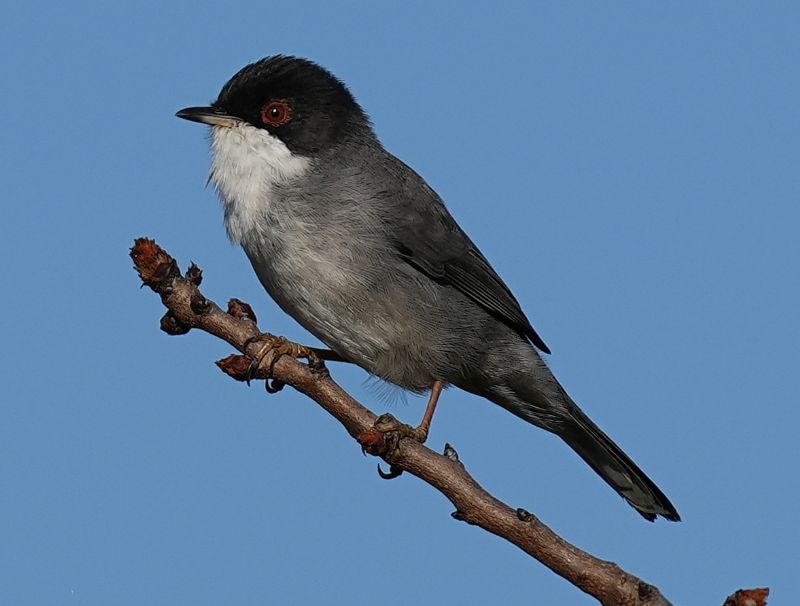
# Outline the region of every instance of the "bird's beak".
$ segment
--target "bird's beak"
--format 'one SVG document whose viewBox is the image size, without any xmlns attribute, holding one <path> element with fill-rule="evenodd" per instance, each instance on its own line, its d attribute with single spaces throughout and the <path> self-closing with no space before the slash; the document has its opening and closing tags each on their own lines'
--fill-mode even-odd
<svg viewBox="0 0 800 606">
<path fill-rule="evenodd" d="M 229 115 L 222 110 L 214 107 L 207 106 L 205 107 L 190 107 L 179 110 L 175 115 L 180 118 L 213 126 L 232 127 L 240 124 L 242 120 L 234 116 Z"/>
</svg>

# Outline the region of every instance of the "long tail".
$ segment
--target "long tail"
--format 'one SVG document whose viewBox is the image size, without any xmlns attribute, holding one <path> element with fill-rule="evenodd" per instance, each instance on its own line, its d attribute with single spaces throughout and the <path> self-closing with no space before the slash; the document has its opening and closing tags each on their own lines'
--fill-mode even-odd
<svg viewBox="0 0 800 606">
<path fill-rule="evenodd" d="M 526 421 L 552 432 L 560 437 L 607 483 L 647 520 L 654 521 L 659 515 L 670 521 L 679 521 L 680 517 L 676 509 L 653 481 L 588 417 L 568 395 L 537 355 L 534 369 L 513 370 L 506 378 L 508 382 L 500 386 L 481 391 L 475 390 Z M 537 378 L 533 381 L 529 380 L 532 374 Z"/>
<path fill-rule="evenodd" d="M 560 437 L 607 483 L 647 520 L 653 521 L 659 516 L 672 521 L 680 521 L 679 513 L 657 485 L 596 425 L 587 416 L 569 396 L 534 349 L 521 340 L 508 339 L 495 341 L 485 347 L 485 356 L 480 362 L 480 372 L 453 383 L 462 388 L 487 398 L 519 417 Z"/>
<path fill-rule="evenodd" d="M 619 494 L 647 520 L 654 521 L 658 515 L 672 521 L 679 521 L 680 517 L 676 509 L 653 481 L 596 425 L 574 404 L 569 409 L 569 418 L 563 421 L 555 432 Z"/>
</svg>

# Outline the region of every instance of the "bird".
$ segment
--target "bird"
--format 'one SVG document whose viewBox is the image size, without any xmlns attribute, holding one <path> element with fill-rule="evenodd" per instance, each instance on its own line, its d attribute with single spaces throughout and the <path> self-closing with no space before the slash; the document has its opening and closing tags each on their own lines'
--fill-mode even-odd
<svg viewBox="0 0 800 606">
<path fill-rule="evenodd" d="M 447 209 L 442 199 L 419 174 L 383 147 L 369 118 L 344 82 L 316 62 L 295 56 L 273 55 L 247 65 L 226 82 L 211 105 L 182 108 L 177 117 L 211 126 L 211 164 L 209 180 L 217 190 L 229 239 L 242 247 L 263 287 L 280 308 L 326 345 L 343 361 L 354 363 L 376 377 L 414 393 L 431 393 L 423 421 L 412 436 L 424 442 L 442 389 L 452 386 L 481 396 L 531 424 L 557 435 L 645 519 L 681 520 L 677 510 L 655 483 L 572 400 L 541 357 L 551 351 L 534 329 L 511 290 Z"/>
</svg>

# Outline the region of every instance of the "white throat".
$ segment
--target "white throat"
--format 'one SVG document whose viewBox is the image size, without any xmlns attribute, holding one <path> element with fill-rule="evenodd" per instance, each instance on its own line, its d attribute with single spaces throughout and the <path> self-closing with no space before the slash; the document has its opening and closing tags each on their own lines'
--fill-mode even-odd
<svg viewBox="0 0 800 606">
<path fill-rule="evenodd" d="M 212 127 L 212 164 L 209 178 L 215 185 L 224 208 L 226 226 L 229 237 L 235 242 L 241 244 L 246 235 L 253 230 L 269 210 L 275 186 L 284 184 L 303 175 L 311 164 L 309 159 L 292 153 L 281 140 L 268 132 L 248 124 L 231 127 Z"/>
</svg>

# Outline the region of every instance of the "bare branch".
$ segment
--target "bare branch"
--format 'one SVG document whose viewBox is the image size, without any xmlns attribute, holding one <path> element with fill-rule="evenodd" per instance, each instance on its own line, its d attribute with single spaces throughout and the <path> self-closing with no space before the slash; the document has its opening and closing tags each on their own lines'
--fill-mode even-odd
<svg viewBox="0 0 800 606">
<path fill-rule="evenodd" d="M 170 335 L 184 334 L 194 327 L 223 339 L 244 355 L 232 355 L 216 363 L 222 370 L 238 380 L 261 379 L 272 380 L 275 388 L 286 384 L 307 395 L 338 420 L 352 437 L 358 439 L 373 454 L 381 456 L 390 466 L 390 471 L 381 475 L 392 477 L 408 471 L 443 493 L 455 506 L 454 518 L 479 527 L 512 543 L 605 605 L 646 606 L 667 606 L 671 603 L 653 586 L 625 571 L 615 564 L 597 558 L 562 539 L 530 512 L 510 507 L 484 490 L 466 470 L 454 449 L 448 445 L 444 454 L 439 454 L 413 440 L 393 438 L 391 434 L 366 441 L 365 436 L 376 436 L 372 428 L 377 416 L 355 400 L 331 379 L 324 367 L 323 359 L 334 359 L 321 350 L 310 350 L 308 366 L 289 356 L 280 356 L 272 366 L 271 377 L 262 365 L 254 370 L 251 363 L 258 354 L 259 346 L 254 340 L 260 333 L 251 306 L 236 299 L 231 299 L 226 312 L 199 291 L 203 273 L 193 264 L 183 277 L 174 259 L 151 239 L 139 238 L 130 252 L 143 283 L 158 293 L 167 310 L 161 321 L 161 328 Z M 729 602 L 738 606 L 746 602 Z"/>
</svg>

